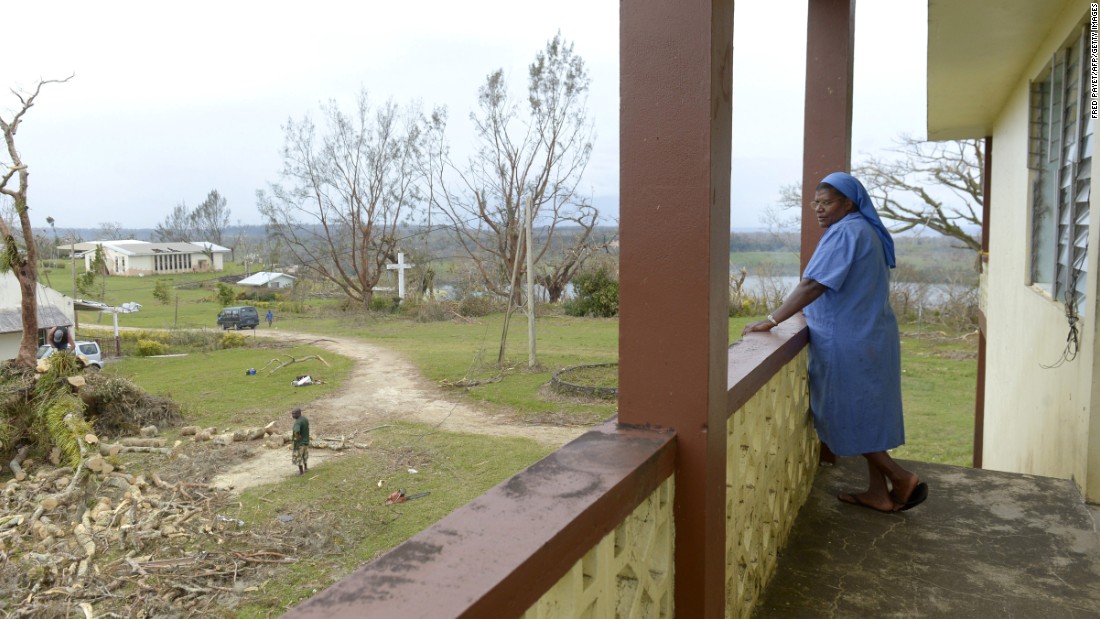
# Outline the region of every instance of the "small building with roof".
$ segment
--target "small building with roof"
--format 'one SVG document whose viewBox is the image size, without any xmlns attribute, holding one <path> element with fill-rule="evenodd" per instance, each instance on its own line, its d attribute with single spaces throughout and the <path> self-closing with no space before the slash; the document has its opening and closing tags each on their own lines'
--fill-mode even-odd
<svg viewBox="0 0 1100 619">
<path fill-rule="evenodd" d="M 18 280 L 13 272 L 0 273 L 0 360 L 14 359 L 17 355 L 23 334 L 22 309 L 22 298 Z M 37 303 L 38 341 L 43 342 L 46 333 L 50 328 L 58 326 L 70 326 L 74 324 L 74 315 L 73 300 L 62 293 L 38 283 L 37 288 Z"/>
<path fill-rule="evenodd" d="M 293 287 L 296 278 L 287 274 L 276 272 L 263 272 L 261 271 L 239 281 L 237 285 L 257 287 L 265 287 L 275 289 L 289 288 Z"/>
</svg>

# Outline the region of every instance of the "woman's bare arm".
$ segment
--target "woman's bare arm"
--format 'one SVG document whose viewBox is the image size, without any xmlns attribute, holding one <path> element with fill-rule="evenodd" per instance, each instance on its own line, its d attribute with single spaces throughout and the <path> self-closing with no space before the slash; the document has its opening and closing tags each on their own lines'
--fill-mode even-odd
<svg viewBox="0 0 1100 619">
<path fill-rule="evenodd" d="M 769 331 L 780 323 L 799 312 L 826 291 L 827 287 L 812 279 L 801 279 L 794 289 L 780 306 L 769 317 L 775 321 L 767 320 L 751 323 L 744 328 L 742 335 L 752 332 L 764 332 Z"/>
</svg>

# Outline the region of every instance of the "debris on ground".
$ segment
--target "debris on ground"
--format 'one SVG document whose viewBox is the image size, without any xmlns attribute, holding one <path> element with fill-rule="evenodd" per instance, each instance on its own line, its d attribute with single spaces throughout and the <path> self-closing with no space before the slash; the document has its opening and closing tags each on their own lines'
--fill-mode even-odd
<svg viewBox="0 0 1100 619">
<path fill-rule="evenodd" d="M 391 493 L 384 503 L 384 505 L 389 505 L 401 503 L 425 497 L 431 494 L 428 492 L 422 492 L 411 495 L 407 495 L 404 489 L 400 489 L 392 493 Z"/>
<path fill-rule="evenodd" d="M 234 607 L 247 594 L 261 589 L 278 565 L 296 562 L 304 546 L 323 552 L 333 551 L 342 534 L 331 516 L 311 511 L 308 516 L 287 514 L 255 531 L 229 511 L 237 505 L 232 494 L 203 483 L 225 461 L 214 461 L 209 450 L 177 455 L 164 463 L 164 470 L 131 475 L 117 459 L 99 454 L 122 446 L 99 444 L 95 450 L 85 445 L 86 457 L 75 467 L 22 462 L 23 478 L 0 486 L 0 608 L 0 616 L 72 616 L 72 609 L 94 605 L 95 616 L 212 616 Z M 234 452 L 232 459 L 244 457 L 244 452 Z"/>
<path fill-rule="evenodd" d="M 113 436 L 139 434 L 142 428 L 152 428 L 153 435 L 158 432 L 157 428 L 174 425 L 183 419 L 179 406 L 172 399 L 149 394 L 125 378 L 109 376 L 102 374 L 85 374 L 86 386 L 79 391 L 79 396 L 85 405 L 85 418 L 91 422 L 98 433 Z"/>
<path fill-rule="evenodd" d="M 262 372 L 272 365 L 276 366 L 267 372 L 269 376 L 280 369 L 287 366 L 297 363 L 301 363 L 310 360 L 317 360 L 327 367 L 331 367 L 329 363 L 319 355 L 311 355 L 300 358 L 297 358 L 287 354 L 282 354 L 288 361 L 281 361 L 278 359 L 272 359 L 258 371 Z"/>
</svg>

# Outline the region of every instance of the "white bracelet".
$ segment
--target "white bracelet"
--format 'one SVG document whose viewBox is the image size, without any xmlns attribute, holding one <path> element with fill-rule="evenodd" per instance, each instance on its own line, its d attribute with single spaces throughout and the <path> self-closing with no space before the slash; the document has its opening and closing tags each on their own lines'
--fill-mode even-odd
<svg viewBox="0 0 1100 619">
<path fill-rule="evenodd" d="M 770 314 L 768 316 L 767 314 L 767 318 L 773 325 L 774 326 L 778 326 L 779 322 Z"/>
</svg>

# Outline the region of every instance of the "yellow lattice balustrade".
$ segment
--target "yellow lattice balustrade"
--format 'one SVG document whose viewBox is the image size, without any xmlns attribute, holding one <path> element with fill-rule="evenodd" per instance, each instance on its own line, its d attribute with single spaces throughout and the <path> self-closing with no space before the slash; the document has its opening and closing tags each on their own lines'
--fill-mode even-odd
<svg viewBox="0 0 1100 619">
<path fill-rule="evenodd" d="M 616 528 L 597 544 L 523 615 L 523 619 L 547 619 L 570 618 L 596 619 L 613 617 L 622 619 L 669 618 L 673 617 L 673 477 L 669 477 Z"/>
<path fill-rule="evenodd" d="M 732 415 L 727 426 L 727 490 L 726 617 L 748 617 L 776 567 L 777 553 L 784 543 L 797 515 L 811 488 L 818 460 L 818 443 L 809 410 L 807 350 L 803 350 L 779 372 L 739 410 Z"/>
</svg>

